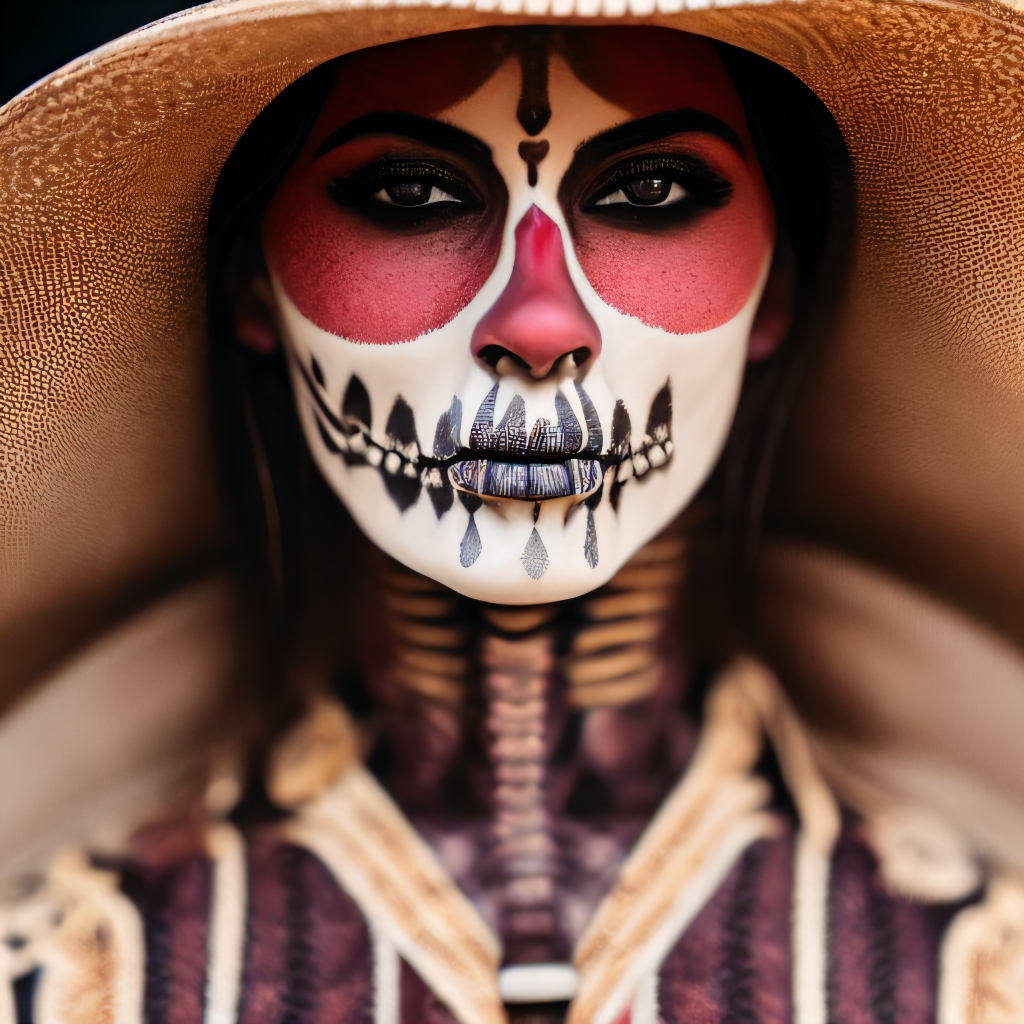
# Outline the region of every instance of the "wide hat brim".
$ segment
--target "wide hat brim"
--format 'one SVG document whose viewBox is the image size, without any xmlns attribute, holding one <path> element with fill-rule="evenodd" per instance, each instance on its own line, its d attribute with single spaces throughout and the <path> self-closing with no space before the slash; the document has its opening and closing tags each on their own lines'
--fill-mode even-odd
<svg viewBox="0 0 1024 1024">
<path fill-rule="evenodd" d="M 845 138 L 853 168 L 856 216 L 851 269 L 831 332 L 805 387 L 782 453 L 774 517 L 789 530 L 843 546 L 906 574 L 1024 641 L 1024 403 L 1021 396 L 1024 207 L 1021 12 L 998 3 L 943 4 L 890 0 L 833 0 L 683 7 L 682 0 L 577 1 L 369 6 L 328 0 L 224 0 L 185 12 L 117 40 L 43 80 L 0 110 L 0 313 L 3 452 L 0 647 L 5 652 L 0 705 L 140 596 L 190 571 L 219 550 L 221 521 L 211 438 L 204 276 L 207 214 L 219 170 L 247 125 L 283 87 L 320 62 L 355 49 L 449 29 L 538 21 L 660 25 L 704 34 L 756 52 L 797 74 L 829 107 Z"/>
</svg>

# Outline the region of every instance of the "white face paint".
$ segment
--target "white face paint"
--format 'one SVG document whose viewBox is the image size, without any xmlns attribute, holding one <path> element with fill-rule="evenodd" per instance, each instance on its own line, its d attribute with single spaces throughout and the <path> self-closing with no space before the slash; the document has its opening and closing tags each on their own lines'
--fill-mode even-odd
<svg viewBox="0 0 1024 1024">
<path fill-rule="evenodd" d="M 318 467 L 365 533 L 384 551 L 419 572 L 473 598 L 506 604 L 546 602 L 576 596 L 605 583 L 632 554 L 677 515 L 701 486 L 720 454 L 737 405 L 750 332 L 771 261 L 770 228 L 752 234 L 760 269 L 735 315 L 708 330 L 677 334 L 612 307 L 590 284 L 577 250 L 558 192 L 582 144 L 636 118 L 585 86 L 557 53 L 550 58 L 548 94 L 552 114 L 540 138 L 550 144 L 531 185 L 519 147 L 527 137 L 516 115 L 521 91 L 520 63 L 510 57 L 475 93 L 435 117 L 487 145 L 509 196 L 497 264 L 475 296 L 446 324 L 411 340 L 383 344 L 349 340 L 316 326 L 293 302 L 268 250 L 273 285 L 302 428 Z M 550 309 L 568 308 L 567 322 L 537 331 L 533 350 L 518 343 L 515 328 L 516 306 L 550 283 L 553 290 Z M 550 251 L 543 271 L 528 263 L 546 245 L 557 245 L 571 286 L 558 287 Z M 576 366 L 574 328 L 593 340 L 594 325 L 599 335 L 588 359 Z M 479 354 L 482 341 L 501 345 L 509 352 L 490 366 Z M 482 321 L 504 295 L 495 331 L 481 339 Z M 661 205 L 670 206 L 686 189 L 672 182 Z M 597 200 L 605 207 L 627 199 L 620 188 Z M 428 201 L 454 199 L 434 184 Z M 389 303 L 388 282 L 380 281 L 379 302 Z M 661 268 L 655 268 L 650 287 L 659 288 Z M 540 380 L 526 369 L 542 370 L 554 364 Z M 375 200 L 391 201 L 383 188 Z"/>
</svg>

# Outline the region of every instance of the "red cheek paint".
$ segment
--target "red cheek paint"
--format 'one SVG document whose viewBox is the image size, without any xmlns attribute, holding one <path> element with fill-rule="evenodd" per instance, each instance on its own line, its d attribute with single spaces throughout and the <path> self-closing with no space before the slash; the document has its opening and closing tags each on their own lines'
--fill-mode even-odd
<svg viewBox="0 0 1024 1024">
<path fill-rule="evenodd" d="M 432 117 L 477 90 L 503 60 L 499 29 L 443 34 L 357 52 L 345 58 L 303 151 L 275 195 L 264 220 L 263 235 L 266 260 L 301 313 L 322 329 L 352 340 L 370 343 L 394 343 L 412 339 L 446 324 L 473 298 L 493 270 L 499 252 L 504 206 L 495 203 L 492 212 L 459 217 L 438 230 L 419 234 L 389 230 L 330 200 L 326 185 L 339 172 L 345 156 L 337 152 L 314 162 L 313 153 L 335 129 L 367 113 L 395 110 Z"/>
<path fill-rule="evenodd" d="M 572 218 L 573 236 L 579 263 L 599 296 L 612 307 L 647 324 L 677 334 L 701 333 L 716 328 L 734 318 L 748 302 L 774 244 L 774 212 L 762 178 L 748 169 L 738 156 L 721 158 L 715 164 L 733 185 L 733 192 L 723 207 L 708 209 L 686 224 L 653 232 L 628 229 L 612 218 L 578 211 Z"/>
<path fill-rule="evenodd" d="M 471 301 L 495 268 L 501 241 L 501 216 L 486 212 L 458 216 L 436 230 L 417 234 L 390 230 L 333 201 L 327 192 L 324 173 L 315 166 L 288 176 L 267 210 L 263 231 L 265 256 L 269 265 L 302 315 L 325 331 L 358 342 L 386 344 L 411 340 L 446 324 Z"/>
<path fill-rule="evenodd" d="M 573 218 L 573 235 L 581 265 L 596 291 L 609 305 L 648 324 L 676 333 L 695 333 L 712 329 L 734 318 L 748 301 L 774 243 L 774 213 L 768 190 L 753 153 L 742 102 L 714 44 L 704 38 L 662 28 L 624 27 L 611 33 L 597 29 L 579 34 L 577 45 L 567 45 L 566 56 L 577 77 L 598 94 L 640 118 L 669 109 L 697 109 L 719 117 L 735 131 L 747 152 L 744 158 L 720 141 L 700 136 L 685 144 L 687 150 L 701 156 L 734 185 L 727 205 L 711 209 L 687 225 L 657 234 L 625 230 L 608 219 L 577 212 Z"/>
</svg>

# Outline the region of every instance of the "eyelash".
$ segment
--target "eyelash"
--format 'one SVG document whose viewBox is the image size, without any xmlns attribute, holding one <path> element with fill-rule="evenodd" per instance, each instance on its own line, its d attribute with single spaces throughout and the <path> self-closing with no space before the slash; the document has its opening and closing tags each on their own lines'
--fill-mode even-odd
<svg viewBox="0 0 1024 1024">
<path fill-rule="evenodd" d="M 373 203 L 374 206 L 395 207 L 406 212 L 429 210 L 433 212 L 438 206 L 451 211 L 456 204 L 450 202 L 413 205 L 390 203 L 372 198 L 379 192 L 395 185 L 408 184 L 421 184 L 435 188 L 455 199 L 458 206 L 466 210 L 477 210 L 484 204 L 464 179 L 443 165 L 416 160 L 401 160 L 389 159 L 359 170 L 346 177 L 337 177 L 328 183 L 327 190 L 332 199 L 341 205 L 349 206 Z"/>
<path fill-rule="evenodd" d="M 597 188 L 593 188 L 580 207 L 587 212 L 625 212 L 614 210 L 614 206 L 625 205 L 633 216 L 639 211 L 657 209 L 657 205 L 619 204 L 602 205 L 600 201 L 625 188 L 635 181 L 658 177 L 679 184 L 686 192 L 685 198 L 674 205 L 685 206 L 715 207 L 724 204 L 731 194 L 732 184 L 712 171 L 703 161 L 691 157 L 666 155 L 634 158 L 616 166 Z"/>
<path fill-rule="evenodd" d="M 714 172 L 700 159 L 679 155 L 655 155 L 633 158 L 614 167 L 601 185 L 592 189 L 580 206 L 585 212 L 614 216 L 665 217 L 667 209 L 673 209 L 676 216 L 702 208 L 723 206 L 731 194 L 732 184 Z M 334 202 L 344 206 L 359 206 L 378 215 L 406 217 L 415 214 L 477 211 L 485 205 L 464 179 L 442 164 L 406 159 L 386 159 L 347 176 L 334 178 L 326 187 Z M 649 204 L 622 202 L 604 204 L 599 201 L 629 187 L 632 182 L 657 177 L 678 184 L 686 194 L 672 203 L 661 202 Z M 451 196 L 455 202 L 447 201 L 406 204 L 375 198 L 377 193 L 399 184 L 423 184 Z"/>
</svg>

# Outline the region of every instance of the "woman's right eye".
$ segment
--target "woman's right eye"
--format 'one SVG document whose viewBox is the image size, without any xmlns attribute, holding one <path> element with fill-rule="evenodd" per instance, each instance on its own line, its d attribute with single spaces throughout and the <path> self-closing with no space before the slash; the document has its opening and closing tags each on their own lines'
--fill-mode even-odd
<svg viewBox="0 0 1024 1024">
<path fill-rule="evenodd" d="M 436 185 L 423 181 L 406 181 L 389 185 L 370 195 L 370 199 L 387 204 L 405 207 L 419 207 L 441 203 L 453 203 L 460 204 L 464 202 Z"/>
<path fill-rule="evenodd" d="M 340 205 L 362 209 L 365 215 L 389 216 L 397 224 L 412 224 L 414 220 L 402 219 L 400 210 L 443 213 L 464 213 L 481 210 L 486 205 L 465 175 L 442 163 L 408 158 L 388 158 L 358 170 L 347 176 L 335 178 L 327 184 L 328 194 Z"/>
</svg>

